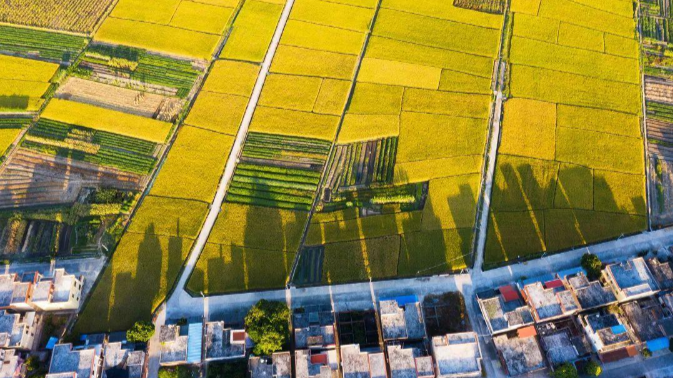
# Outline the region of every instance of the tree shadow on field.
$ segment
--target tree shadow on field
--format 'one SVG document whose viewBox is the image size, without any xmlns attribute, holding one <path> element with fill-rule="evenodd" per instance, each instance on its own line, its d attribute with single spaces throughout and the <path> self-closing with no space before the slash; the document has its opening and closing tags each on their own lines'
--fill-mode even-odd
<svg viewBox="0 0 673 378">
<path fill-rule="evenodd" d="M 30 102 L 30 96 L 13 95 L 8 96 L 0 96 L 0 109 L 10 109 L 21 110 L 28 109 Z"/>
</svg>

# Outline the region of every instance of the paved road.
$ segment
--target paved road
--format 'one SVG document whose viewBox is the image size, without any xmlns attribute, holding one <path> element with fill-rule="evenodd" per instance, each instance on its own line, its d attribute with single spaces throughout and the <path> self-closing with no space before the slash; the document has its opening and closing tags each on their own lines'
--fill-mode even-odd
<svg viewBox="0 0 673 378">
<path fill-rule="evenodd" d="M 194 268 L 212 230 L 222 206 L 239 157 L 248 133 L 249 128 L 274 56 L 278 47 L 283 32 L 295 0 L 288 0 L 285 5 L 260 71 L 254 88 L 236 137 L 233 147 L 226 164 L 224 172 L 214 199 L 210 206 L 209 213 L 185 264 L 184 268 L 175 287 L 178 288 L 168 300 L 168 306 L 179 297 L 186 294 L 183 289 Z"/>
</svg>

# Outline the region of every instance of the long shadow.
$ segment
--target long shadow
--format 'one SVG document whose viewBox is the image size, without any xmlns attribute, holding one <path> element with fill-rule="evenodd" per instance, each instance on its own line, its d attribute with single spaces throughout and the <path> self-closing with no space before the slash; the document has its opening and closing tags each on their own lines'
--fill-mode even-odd
<svg viewBox="0 0 673 378">
<path fill-rule="evenodd" d="M 4 96 L 0 96 L 0 108 L 10 109 L 15 110 L 23 110 L 28 109 L 30 100 L 30 96 L 14 95 L 6 96 L 2 95 Z"/>
</svg>

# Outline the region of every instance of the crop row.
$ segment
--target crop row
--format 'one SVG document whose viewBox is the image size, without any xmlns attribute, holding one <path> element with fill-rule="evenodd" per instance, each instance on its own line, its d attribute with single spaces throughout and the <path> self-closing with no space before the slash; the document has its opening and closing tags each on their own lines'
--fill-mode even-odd
<svg viewBox="0 0 673 378">
<path fill-rule="evenodd" d="M 665 121 L 673 122 L 673 105 L 649 101 L 647 103 L 647 111 L 648 117 Z"/>
<path fill-rule="evenodd" d="M 34 56 L 36 52 L 42 58 L 58 61 L 72 62 L 86 46 L 87 40 L 82 37 L 65 34 L 49 32 L 31 29 L 10 27 L 0 25 L 0 50 L 9 52 L 25 56 Z"/>
</svg>

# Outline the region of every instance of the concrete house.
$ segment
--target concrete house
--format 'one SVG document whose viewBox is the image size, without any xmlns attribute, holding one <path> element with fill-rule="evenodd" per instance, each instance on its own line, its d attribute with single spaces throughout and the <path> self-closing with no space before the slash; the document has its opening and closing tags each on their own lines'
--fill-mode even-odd
<svg viewBox="0 0 673 378">
<path fill-rule="evenodd" d="M 41 316 L 35 312 L 17 313 L 8 313 L 5 311 L 0 311 L 0 347 L 7 348 L 25 350 L 32 350 L 35 343 L 35 334 L 41 320 Z"/>
<path fill-rule="evenodd" d="M 509 376 L 516 376 L 526 374 L 545 369 L 546 365 L 545 360 L 542 354 L 538 340 L 536 331 L 533 326 L 528 326 L 512 332 L 492 337 L 497 353 L 502 365 Z"/>
<path fill-rule="evenodd" d="M 189 337 L 187 333 L 187 327 L 181 327 L 172 323 L 171 325 L 163 325 L 160 329 L 160 364 L 163 366 L 173 366 L 187 363 L 187 346 Z"/>
<path fill-rule="evenodd" d="M 673 267 L 671 261 L 663 261 L 663 262 L 656 258 L 651 258 L 646 261 L 649 269 L 660 290 L 669 290 L 673 289 Z"/>
<path fill-rule="evenodd" d="M 611 264 L 606 267 L 602 273 L 604 278 L 611 286 L 617 298 L 620 303 L 628 301 L 653 295 L 659 290 L 650 271 L 645 261 L 641 256 L 624 262 Z"/>
<path fill-rule="evenodd" d="M 504 285 L 495 290 L 490 290 L 478 293 L 477 298 L 482 315 L 492 335 L 503 333 L 533 324 L 534 320 L 530 307 L 523 301 L 516 288 L 511 285 Z"/>
<path fill-rule="evenodd" d="M 664 349 L 668 349 L 669 345 L 669 336 L 673 336 L 673 318 L 659 300 L 652 298 L 644 298 L 639 300 L 624 303 L 620 306 L 622 309 L 628 322 L 626 324 L 638 343 L 642 344 L 652 351 Z"/>
<path fill-rule="evenodd" d="M 311 350 L 295 350 L 295 378 L 337 378 L 339 365 L 336 350 L 334 349 L 318 352 Z"/>
<path fill-rule="evenodd" d="M 569 275 L 560 276 L 567 282 L 567 287 L 573 292 L 579 303 L 580 307 L 580 311 L 586 311 L 608 306 L 617 302 L 617 298 L 611 287 L 606 287 L 598 280 L 590 281 L 583 271 L 579 271 Z"/>
<path fill-rule="evenodd" d="M 606 363 L 620 360 L 626 358 L 635 356 L 637 352 L 635 345 L 624 323 L 619 315 L 602 310 L 586 314 L 580 317 L 581 324 L 593 349 L 598 355 L 600 360 Z"/>
<path fill-rule="evenodd" d="M 98 378 L 100 374 L 102 351 L 102 346 L 98 345 L 93 348 L 77 350 L 73 350 L 72 344 L 57 344 L 53 350 L 49 368 L 49 373 L 45 378 Z"/>
<path fill-rule="evenodd" d="M 135 351 L 123 348 L 122 342 L 115 342 L 106 344 L 103 359 L 102 378 L 142 378 L 143 368 L 145 357 L 145 351 Z"/>
<path fill-rule="evenodd" d="M 5 274 L 0 275 L 0 310 L 11 310 L 19 312 L 33 311 L 34 309 L 30 302 L 32 291 L 32 282 L 22 282 L 19 276 L 15 273 Z"/>
<path fill-rule="evenodd" d="M 536 326 L 537 331 L 540 338 L 540 343 L 548 362 L 552 366 L 557 366 L 564 363 L 573 362 L 592 353 L 592 348 L 583 330 L 576 317 L 568 317 L 541 324 Z"/>
<path fill-rule="evenodd" d="M 0 378 L 19 378 L 25 376 L 25 372 L 24 363 L 23 359 L 17 354 L 15 350 L 10 350 L 2 349 L 0 352 Z"/>
<path fill-rule="evenodd" d="M 335 348 L 335 320 L 334 313 L 329 309 L 323 309 L 318 306 L 311 306 L 294 312 L 292 318 L 292 322 L 294 333 L 295 347 L 298 349 L 316 348 L 321 349 Z"/>
<path fill-rule="evenodd" d="M 543 322 L 573 315 L 579 311 L 580 305 L 572 291 L 567 288 L 563 280 L 559 279 L 555 279 L 544 282 L 540 281 L 531 282 L 523 285 L 521 292 L 523 298 L 530 308 L 536 323 Z"/>
<path fill-rule="evenodd" d="M 64 269 L 55 269 L 53 277 L 47 277 L 37 274 L 34 281 L 32 295 L 30 301 L 32 306 L 36 311 L 47 312 L 75 311 L 79 310 L 83 281 L 83 277 L 78 277 L 66 273 Z"/>
<path fill-rule="evenodd" d="M 385 357 L 383 352 L 371 352 L 361 351 L 359 345 L 354 344 L 340 346 L 341 354 L 341 361 L 343 378 L 384 378 L 388 377 Z"/>
<path fill-rule="evenodd" d="M 418 348 L 404 348 L 400 345 L 388 345 L 386 349 L 388 356 L 390 375 L 391 378 L 425 378 L 434 377 L 434 369 L 432 357 L 422 355 Z"/>
<path fill-rule="evenodd" d="M 270 357 L 260 357 L 254 356 L 249 358 L 248 363 L 248 367 L 251 378 L 291 378 L 292 376 L 291 356 L 290 352 L 276 352 Z"/>
<path fill-rule="evenodd" d="M 230 328 L 226 328 L 222 320 L 217 322 L 210 322 L 206 323 L 205 345 L 205 359 L 209 361 L 228 360 L 243 358 L 246 356 L 246 343 L 247 335 L 245 330 L 234 330 Z"/>
<path fill-rule="evenodd" d="M 421 305 L 414 295 L 409 297 L 402 297 L 379 301 L 380 311 L 380 318 L 383 336 L 384 341 L 411 340 L 422 340 L 426 337 L 425 324 L 423 317 Z"/>
<path fill-rule="evenodd" d="M 432 338 L 432 353 L 435 363 L 435 372 L 437 378 L 471 377 L 480 377 L 482 374 L 481 362 L 482 358 L 477 334 L 472 332 L 449 334 L 441 336 L 436 336 Z"/>
</svg>

